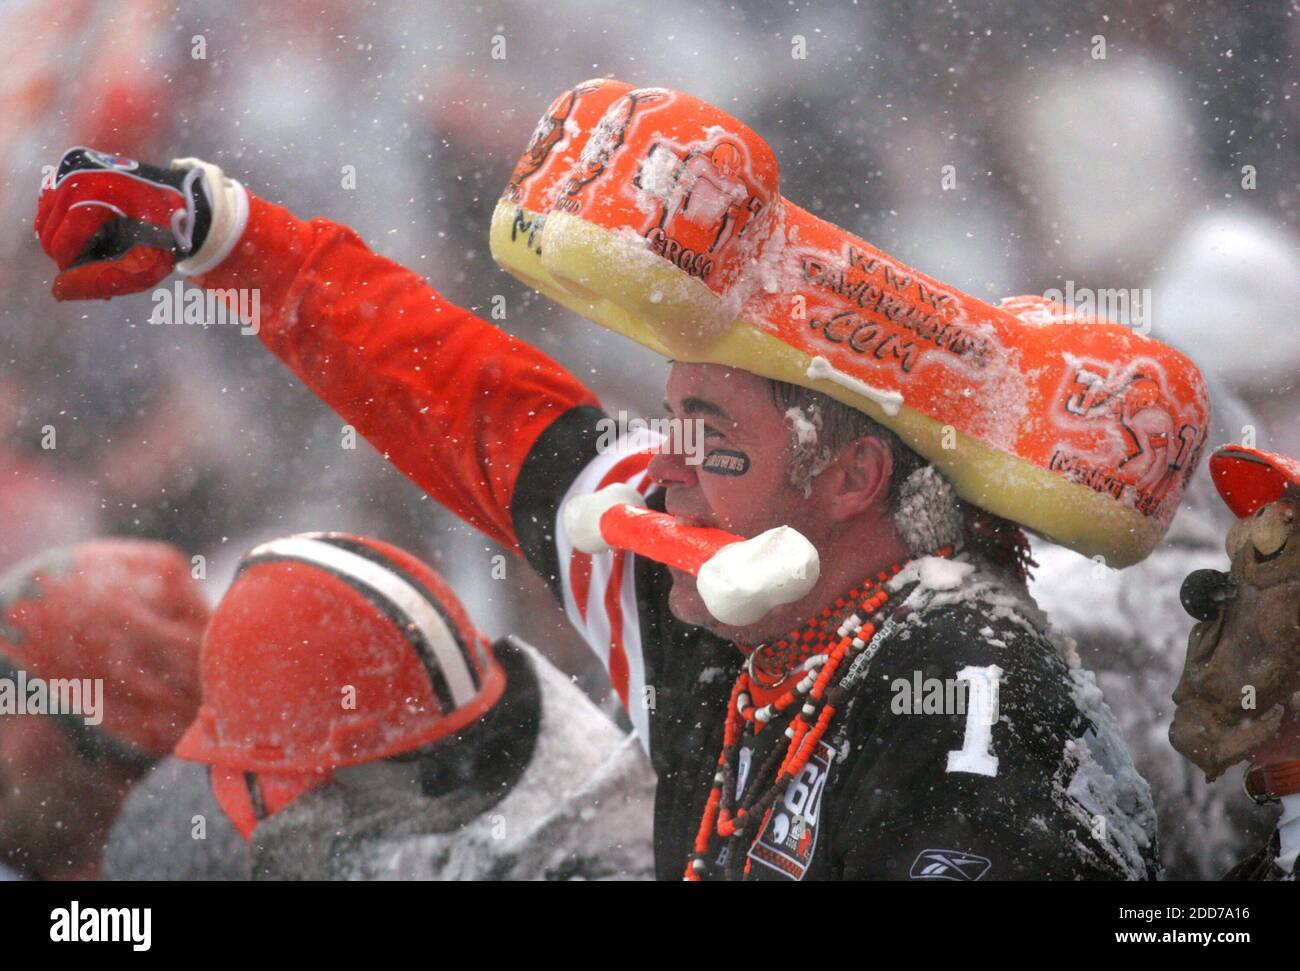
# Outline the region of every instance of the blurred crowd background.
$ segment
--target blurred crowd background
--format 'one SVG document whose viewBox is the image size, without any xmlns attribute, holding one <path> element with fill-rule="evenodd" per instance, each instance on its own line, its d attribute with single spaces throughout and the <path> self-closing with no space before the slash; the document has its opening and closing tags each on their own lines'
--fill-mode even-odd
<svg viewBox="0 0 1300 971">
<path fill-rule="evenodd" d="M 1152 334 L 1187 350 L 1214 382 L 1218 439 L 1300 454 L 1298 180 L 1295 140 L 1300 9 L 1294 3 L 876 0 L 853 2 L 435 2 L 72 0 L 0 0 L 0 424 L 0 569 L 46 547 L 104 534 L 162 538 L 206 559 L 209 599 L 218 599 L 240 554 L 260 540 L 305 529 L 343 529 L 387 539 L 425 557 L 452 582 L 479 625 L 493 636 L 512 631 L 543 647 L 600 698 L 606 683 L 537 580 L 480 538 L 437 508 L 363 442 L 346 450 L 340 422 L 252 338 L 228 327 L 150 326 L 147 293 L 98 305 L 57 305 L 48 294 L 52 272 L 30 229 L 42 170 L 74 143 L 153 161 L 198 155 L 303 217 L 324 215 L 355 228 L 375 250 L 419 272 L 450 299 L 485 313 L 504 295 L 506 329 L 548 351 L 587 382 L 611 410 L 659 414 L 665 362 L 537 297 L 495 267 L 486 246 L 491 209 L 540 113 L 561 90 L 593 75 L 684 89 L 740 116 L 774 145 L 786 196 L 926 272 L 986 299 L 1075 287 L 1151 290 Z M 1155 791 L 1172 876 L 1218 875 L 1249 834 L 1269 829 L 1228 780 L 1208 789 L 1163 739 L 1190 620 L 1177 607 L 1177 583 L 1193 566 L 1223 566 L 1222 536 L 1230 522 L 1203 480 L 1160 555 L 1119 575 L 1041 543 L 1035 592 L 1099 678 Z M 955 187 L 943 188 L 943 166 L 954 165 Z"/>
</svg>

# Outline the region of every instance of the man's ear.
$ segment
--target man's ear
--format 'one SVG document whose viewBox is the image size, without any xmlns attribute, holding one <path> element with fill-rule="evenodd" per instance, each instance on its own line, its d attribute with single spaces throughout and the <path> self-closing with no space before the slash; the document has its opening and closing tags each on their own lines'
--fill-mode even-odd
<svg viewBox="0 0 1300 971">
<path fill-rule="evenodd" d="M 872 436 L 864 436 L 844 446 L 833 465 L 835 476 L 827 483 L 834 488 L 829 498 L 829 512 L 834 522 L 841 522 L 856 518 L 885 500 L 893 472 L 891 451 L 880 439 Z"/>
</svg>

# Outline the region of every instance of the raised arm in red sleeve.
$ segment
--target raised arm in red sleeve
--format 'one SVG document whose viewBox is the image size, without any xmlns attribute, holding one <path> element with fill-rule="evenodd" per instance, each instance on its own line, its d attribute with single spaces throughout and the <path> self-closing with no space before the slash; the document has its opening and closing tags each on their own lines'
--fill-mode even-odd
<svg viewBox="0 0 1300 971">
<path fill-rule="evenodd" d="M 597 404 L 593 395 L 562 367 L 541 352 L 444 299 L 417 274 L 371 251 L 352 230 L 322 218 L 306 221 L 249 193 L 250 210 L 246 229 L 231 254 L 197 281 L 207 289 L 259 288 L 261 339 L 306 385 L 433 498 L 499 542 L 517 550 L 510 505 L 520 467 L 541 432 L 575 406 Z"/>
</svg>

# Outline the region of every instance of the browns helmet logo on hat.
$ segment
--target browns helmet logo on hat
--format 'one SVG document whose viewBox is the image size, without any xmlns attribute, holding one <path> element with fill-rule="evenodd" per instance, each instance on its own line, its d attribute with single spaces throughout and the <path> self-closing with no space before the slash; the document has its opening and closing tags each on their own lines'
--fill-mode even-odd
<svg viewBox="0 0 1300 971">
<path fill-rule="evenodd" d="M 569 148 L 572 156 L 554 151 L 563 142 L 585 144 L 585 133 L 594 126 L 607 106 L 619 95 L 632 88 L 629 84 L 605 79 L 593 79 L 580 83 L 557 97 L 539 120 L 527 146 L 517 163 L 502 198 L 536 211 L 545 208 L 539 191 L 554 187 L 558 176 L 564 174 L 578 152 L 576 148 Z M 525 188 L 523 183 L 531 181 L 537 185 Z"/>
</svg>

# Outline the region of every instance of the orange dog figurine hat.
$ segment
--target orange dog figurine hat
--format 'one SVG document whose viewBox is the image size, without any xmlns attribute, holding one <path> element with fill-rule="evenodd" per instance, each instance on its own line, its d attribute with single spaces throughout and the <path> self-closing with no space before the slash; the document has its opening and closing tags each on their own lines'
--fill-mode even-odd
<svg viewBox="0 0 1300 971">
<path fill-rule="evenodd" d="M 1291 457 L 1237 445 L 1225 445 L 1218 448 L 1212 453 L 1209 463 L 1212 478 L 1219 493 L 1231 511 L 1239 518 L 1251 516 L 1261 507 L 1275 501 L 1288 491 L 1300 494 L 1300 461 Z"/>
</svg>

